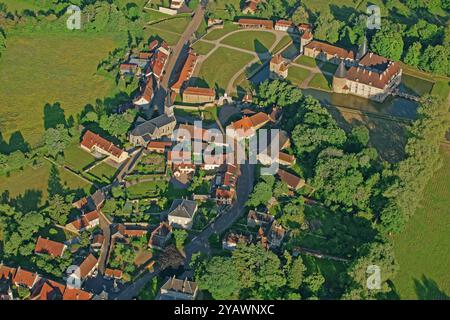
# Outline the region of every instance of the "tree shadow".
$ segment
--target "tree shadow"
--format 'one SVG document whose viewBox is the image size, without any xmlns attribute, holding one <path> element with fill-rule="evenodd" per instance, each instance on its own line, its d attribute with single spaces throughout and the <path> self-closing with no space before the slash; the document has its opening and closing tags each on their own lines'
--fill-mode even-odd
<svg viewBox="0 0 450 320">
<path fill-rule="evenodd" d="M 54 128 L 58 125 L 61 124 L 65 126 L 67 126 L 64 110 L 61 106 L 59 102 L 57 102 L 52 105 L 48 103 L 44 105 L 44 129 L 46 130 L 50 128 Z"/>
<path fill-rule="evenodd" d="M 26 190 L 23 194 L 11 200 L 11 204 L 19 211 L 23 213 L 27 213 L 33 211 L 38 211 L 39 209 L 42 197 L 42 191 L 33 189 L 29 189 L 31 190 Z"/>
<path fill-rule="evenodd" d="M 330 10 L 332 14 L 337 20 L 344 21 L 348 21 L 350 17 L 356 14 L 361 14 L 362 16 L 362 13 L 358 12 L 354 7 L 344 6 L 339 6 L 332 4 L 334 5 L 330 5 Z"/>
<path fill-rule="evenodd" d="M 20 131 L 17 131 L 11 134 L 9 141 L 9 153 L 19 150 L 25 153 L 30 151 L 30 147 L 28 143 L 25 140 L 23 136 Z"/>
<path fill-rule="evenodd" d="M 414 279 L 414 283 L 415 289 L 417 295 L 420 300 L 450 300 L 450 298 L 443 290 L 439 288 L 438 284 L 433 280 L 422 275 L 421 279 Z"/>
<path fill-rule="evenodd" d="M 255 39 L 254 42 L 255 53 L 256 53 L 261 63 L 267 61 L 267 59 L 270 59 L 270 53 L 268 48 L 262 43 L 257 39 Z"/>
<path fill-rule="evenodd" d="M 58 168 L 54 165 L 53 164 L 50 170 L 50 173 L 48 181 L 48 186 L 47 190 L 50 198 L 58 194 L 62 195 L 63 193 L 64 195 L 64 187 L 61 180 Z"/>
</svg>

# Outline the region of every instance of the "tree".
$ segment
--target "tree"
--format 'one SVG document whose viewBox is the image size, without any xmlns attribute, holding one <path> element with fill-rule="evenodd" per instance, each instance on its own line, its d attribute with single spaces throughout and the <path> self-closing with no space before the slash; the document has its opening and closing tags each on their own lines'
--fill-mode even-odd
<svg viewBox="0 0 450 320">
<path fill-rule="evenodd" d="M 428 46 L 425 50 L 422 56 L 420 63 L 420 68 L 426 71 L 441 75 L 450 75 L 450 71 L 449 56 L 450 52 L 449 48 L 441 45 L 434 46 Z"/>
<path fill-rule="evenodd" d="M 295 198 L 297 199 L 292 199 L 287 203 L 283 205 L 282 210 L 282 216 L 278 219 L 281 224 L 286 228 L 290 230 L 293 230 L 293 234 L 297 233 L 303 226 L 305 222 L 304 205 L 302 198 Z"/>
<path fill-rule="evenodd" d="M 61 225 L 65 225 L 67 222 L 68 216 L 72 206 L 71 204 L 66 202 L 63 196 L 56 194 L 48 200 L 49 204 L 47 208 L 45 210 L 48 215 L 52 221 Z"/>
<path fill-rule="evenodd" d="M 325 279 L 321 273 L 317 272 L 312 274 L 305 278 L 304 282 L 309 291 L 313 294 L 313 297 L 316 296 L 322 287 L 325 281 Z"/>
<path fill-rule="evenodd" d="M 54 158 L 58 155 L 63 153 L 64 149 L 67 147 L 71 140 L 71 137 L 67 128 L 65 128 L 63 124 L 59 124 L 54 128 L 50 128 L 45 131 L 44 136 L 45 149 L 47 154 Z"/>
<path fill-rule="evenodd" d="M 315 23 L 314 37 L 320 40 L 326 41 L 331 43 L 335 43 L 339 40 L 339 36 L 341 28 L 343 27 L 344 23 L 334 18 L 332 14 L 328 12 L 320 14 Z"/>
<path fill-rule="evenodd" d="M 368 299 L 380 297 L 385 294 L 391 291 L 390 282 L 395 276 L 398 270 L 398 266 L 395 259 L 392 244 L 387 242 L 374 242 L 364 245 L 360 250 L 359 257 L 350 265 L 348 273 L 353 282 L 347 286 L 347 291 L 344 295 L 344 298 L 351 299 Z M 367 285 L 369 276 L 374 275 L 375 269 L 379 270 L 380 281 L 378 290 L 370 290 Z"/>
<path fill-rule="evenodd" d="M 273 190 L 273 194 L 276 199 L 277 197 L 277 199 L 286 195 L 289 194 L 289 188 L 286 182 L 282 181 L 276 181 Z"/>
<path fill-rule="evenodd" d="M 298 290 L 302 284 L 304 280 L 304 274 L 306 270 L 306 266 L 305 266 L 301 257 L 300 256 L 296 258 L 295 258 L 290 265 L 289 268 L 287 276 L 287 285 L 290 289 L 294 290 Z"/>
<path fill-rule="evenodd" d="M 404 44 L 402 34 L 403 30 L 396 25 L 389 23 L 383 23 L 381 29 L 377 31 L 372 40 L 370 44 L 371 49 L 376 53 L 380 55 L 388 58 L 394 60 L 400 60 L 403 52 L 403 48 Z"/>
<path fill-rule="evenodd" d="M 309 21 L 309 15 L 307 11 L 304 6 L 299 6 L 295 11 L 292 16 L 292 21 L 296 24 L 304 23 L 308 23 Z"/>
<path fill-rule="evenodd" d="M 252 207 L 256 207 L 262 204 L 266 205 L 271 198 L 272 198 L 273 192 L 272 190 L 274 185 L 275 180 L 276 179 L 272 176 L 265 175 L 267 176 L 262 176 L 262 181 L 258 182 L 255 187 L 246 204 L 248 206 Z"/>
<path fill-rule="evenodd" d="M 405 63 L 415 67 L 418 67 L 420 62 L 421 56 L 421 52 L 422 46 L 420 42 L 414 42 L 408 49 L 407 53 L 404 59 Z"/>
<path fill-rule="evenodd" d="M 173 232 L 176 247 L 180 250 L 183 250 L 185 242 L 188 236 L 188 234 L 186 230 L 182 229 L 175 229 Z"/>
<path fill-rule="evenodd" d="M 319 101 L 311 97 L 307 97 L 301 104 L 299 107 L 302 111 L 300 118 L 292 133 L 292 137 L 298 158 L 300 157 L 305 153 L 314 153 L 328 146 L 335 146 L 340 147 L 346 142 L 346 133 L 340 128 L 339 128 L 336 122 L 325 108 L 321 106 Z"/>
<path fill-rule="evenodd" d="M 369 209 L 369 202 L 373 191 L 374 185 L 379 181 L 379 174 L 375 174 L 371 175 L 368 171 L 370 168 L 370 162 L 376 158 L 376 151 L 375 153 L 364 150 L 357 154 L 346 154 L 341 150 L 333 148 L 328 148 L 320 153 L 316 164 L 314 177 L 311 184 L 317 189 L 317 193 L 327 206 L 330 206 L 332 210 L 336 210 L 341 209 L 350 212 L 357 210 L 365 211 Z"/>
<path fill-rule="evenodd" d="M 267 106 L 271 106 L 285 107 L 297 103 L 302 99 L 303 95 L 300 90 L 296 87 L 290 84 L 286 81 L 279 80 L 271 81 L 266 80 L 258 86 L 257 104 L 265 107 Z"/>
</svg>

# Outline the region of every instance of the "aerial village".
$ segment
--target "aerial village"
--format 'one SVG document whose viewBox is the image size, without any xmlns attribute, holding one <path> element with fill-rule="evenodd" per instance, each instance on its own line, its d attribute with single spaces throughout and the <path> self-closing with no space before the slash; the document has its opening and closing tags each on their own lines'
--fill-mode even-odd
<svg viewBox="0 0 450 320">
<path fill-rule="evenodd" d="M 76 219 L 58 227 L 75 236 L 63 243 L 39 236 L 34 249 L 35 255 L 57 260 L 62 259 L 68 251 L 75 256 L 76 266 L 66 266 L 60 279 L 50 279 L 23 266 L 0 265 L 0 299 L 16 299 L 17 288 L 30 300 L 76 300 L 132 298 L 139 295 L 127 286 L 140 277 L 164 273 L 164 279 L 155 299 L 197 299 L 202 295 L 186 262 L 208 241 L 214 251 L 233 251 L 239 243 L 255 243 L 278 254 L 289 237 L 289 231 L 280 224 L 270 209 L 278 201 L 274 197 L 263 207 L 247 207 L 245 202 L 254 185 L 247 164 L 236 163 L 234 152 L 237 144 L 246 143 L 262 129 L 278 129 L 278 151 L 274 157 L 267 151 L 274 137 L 269 137 L 267 146 L 257 151 L 258 169 L 277 163 L 280 167 L 274 178 L 286 187 L 286 196 L 293 197 L 309 186 L 292 168 L 296 165 L 296 158 L 292 153 L 290 136 L 279 124 L 284 115 L 281 107 L 266 108 L 256 105 L 251 91 L 246 92 L 241 101 L 231 97 L 231 92 L 219 93 L 216 89 L 196 85 L 195 79 L 203 57 L 191 46 L 177 57 L 173 47 L 162 39 L 150 39 L 144 50 L 130 55 L 120 64 L 118 77 L 130 77 L 139 79 L 139 91 L 127 107 L 137 110 L 138 114 L 128 135 L 128 148 L 120 147 L 99 134 L 86 129 L 79 144 L 79 148 L 118 170 L 112 183 L 101 187 L 90 195 L 75 200 L 72 208 L 78 212 Z M 396 91 L 403 74 L 398 63 L 369 51 L 365 41 L 357 52 L 314 39 L 314 30 L 310 24 L 295 25 L 292 21 L 242 18 L 233 23 L 240 29 L 268 29 L 285 34 L 291 34 L 299 39 L 299 49 L 295 57 L 287 58 L 278 53 L 273 55 L 269 61 L 270 79 L 286 79 L 294 59 L 302 55 L 335 65 L 331 86 L 334 92 L 353 95 L 381 102 Z M 223 122 L 217 117 L 202 128 L 193 123 L 204 120 L 207 108 L 232 108 L 232 117 Z M 252 14 L 256 12 L 259 1 L 246 1 L 243 13 Z M 206 131 L 213 128 L 229 137 L 227 141 L 217 141 Z M 210 18 L 207 25 L 211 31 L 223 28 L 223 20 Z M 132 199 L 126 198 L 127 190 L 144 189 L 140 195 Z M 171 1 L 170 10 L 178 10 L 183 7 L 183 1 Z M 167 70 L 170 59 L 176 59 L 172 73 Z M 196 111 L 199 116 L 187 115 L 179 110 Z M 299 255 L 299 249 L 294 247 L 291 253 Z M 139 211 L 144 205 L 147 209 L 145 213 Z M 161 88 L 166 91 L 161 99 Z M 196 142 L 202 148 L 193 148 Z"/>
</svg>

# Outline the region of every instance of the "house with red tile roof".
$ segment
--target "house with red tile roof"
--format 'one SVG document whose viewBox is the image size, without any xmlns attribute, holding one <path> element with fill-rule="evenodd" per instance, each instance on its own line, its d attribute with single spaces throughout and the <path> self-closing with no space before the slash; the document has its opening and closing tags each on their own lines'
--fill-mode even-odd
<svg viewBox="0 0 450 320">
<path fill-rule="evenodd" d="M 63 295 L 63 300 L 91 300 L 93 296 L 93 294 L 83 290 L 75 288 L 66 288 Z"/>
<path fill-rule="evenodd" d="M 192 50 L 190 50 L 181 70 L 177 80 L 172 86 L 172 90 L 178 93 L 184 88 L 193 74 L 197 63 L 198 57 Z"/>
<path fill-rule="evenodd" d="M 245 4 L 242 11 L 245 14 L 255 14 L 258 10 L 258 6 L 261 2 L 263 0 L 247 0 L 245 3 Z"/>
<path fill-rule="evenodd" d="M 237 23 L 241 28 L 250 29 L 267 29 L 272 30 L 274 27 L 273 21 L 269 20 L 256 19 L 248 18 L 240 18 Z"/>
<path fill-rule="evenodd" d="M 292 21 L 284 20 L 277 20 L 275 23 L 275 30 L 287 32 L 294 32 L 295 30 L 295 25 Z"/>
<path fill-rule="evenodd" d="M 99 135 L 94 133 L 89 130 L 87 130 L 83 136 L 81 144 L 80 143 L 81 148 L 91 153 L 98 153 L 108 157 L 112 160 L 118 163 L 121 163 L 126 160 L 129 156 L 127 152 L 119 148 L 112 143 Z"/>
<path fill-rule="evenodd" d="M 312 40 L 304 46 L 304 55 L 321 61 L 328 62 L 335 64 L 340 64 L 341 61 L 348 65 L 352 65 L 355 61 L 355 54 L 353 51 L 349 50 L 324 42 L 315 40 Z"/>
<path fill-rule="evenodd" d="M 238 243 L 249 244 L 251 243 L 252 239 L 252 235 L 250 234 L 247 235 L 242 233 L 230 232 L 223 238 L 222 243 L 222 249 L 231 251 L 237 248 Z"/>
<path fill-rule="evenodd" d="M 13 278 L 16 272 L 16 269 L 14 268 L 9 267 L 0 262 L 0 280 L 8 280 Z"/>
<path fill-rule="evenodd" d="M 188 103 L 197 104 L 201 104 L 210 103 L 215 101 L 215 90 L 212 88 L 189 87 L 188 87 L 185 88 L 185 89 L 181 91 L 182 97 L 182 101 Z"/>
<path fill-rule="evenodd" d="M 61 300 L 64 292 L 66 288 L 65 285 L 59 283 L 48 279 L 41 279 L 38 284 L 34 287 L 32 294 L 31 292 L 30 300 Z"/>
<path fill-rule="evenodd" d="M 36 273 L 28 271 L 20 267 L 18 268 L 17 268 L 16 272 L 12 280 L 12 283 L 16 286 L 23 286 L 28 288 L 31 289 L 37 284 L 40 279 L 40 276 Z"/>
<path fill-rule="evenodd" d="M 97 210 L 92 211 L 85 214 L 73 221 L 69 223 L 65 226 L 66 228 L 67 229 L 75 233 L 79 233 L 85 230 L 88 230 L 93 228 L 99 225 L 100 220 L 99 219 L 99 214 Z"/>
<path fill-rule="evenodd" d="M 245 116 L 239 120 L 231 123 L 226 129 L 227 131 L 227 135 L 239 140 L 242 139 L 249 138 L 255 134 L 256 134 L 256 130 L 260 129 L 262 127 L 270 121 L 270 116 L 263 112 L 259 112 L 249 117 Z"/>
<path fill-rule="evenodd" d="M 299 177 L 284 170 L 280 169 L 279 168 L 277 174 L 281 181 L 285 182 L 291 190 L 297 190 L 301 188 L 306 184 L 305 180 Z"/>
<path fill-rule="evenodd" d="M 115 279 L 119 280 L 122 279 L 123 275 L 123 271 L 117 269 L 113 269 L 107 268 L 105 270 L 105 277 L 111 279 Z"/>
<path fill-rule="evenodd" d="M 46 254 L 50 255 L 54 257 L 62 257 L 62 256 L 64 252 L 67 247 L 64 243 L 62 243 L 47 239 L 40 236 L 39 235 L 35 248 L 35 253 L 38 254 Z"/>
<path fill-rule="evenodd" d="M 98 260 L 94 255 L 90 254 L 85 258 L 85 259 L 79 266 L 79 275 L 77 275 L 82 281 L 91 276 L 92 276 L 97 269 L 98 265 Z"/>
<path fill-rule="evenodd" d="M 146 106 L 150 104 L 154 96 L 154 76 L 150 75 L 147 80 L 145 87 L 143 89 L 141 94 L 136 97 L 136 99 L 134 99 L 133 104 L 137 107 L 141 107 Z"/>
<path fill-rule="evenodd" d="M 280 55 L 282 54 L 276 54 L 271 58 L 269 66 L 270 70 L 270 74 L 269 75 L 271 79 L 287 78 L 288 74 L 288 62 Z"/>
</svg>

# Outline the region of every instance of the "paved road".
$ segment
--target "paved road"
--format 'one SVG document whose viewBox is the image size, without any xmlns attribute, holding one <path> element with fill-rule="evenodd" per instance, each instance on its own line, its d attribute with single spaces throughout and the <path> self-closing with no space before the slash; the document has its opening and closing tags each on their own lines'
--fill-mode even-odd
<svg viewBox="0 0 450 320">
<path fill-rule="evenodd" d="M 166 66 L 165 70 L 165 74 L 161 82 L 160 82 L 158 90 L 156 91 L 153 103 L 153 108 L 150 108 L 149 113 L 150 117 L 153 113 L 153 109 L 157 107 L 159 114 L 163 114 L 165 111 L 165 102 L 168 91 L 169 85 L 174 75 L 175 67 L 179 63 L 180 57 L 182 57 L 187 53 L 188 45 L 187 45 L 198 28 L 204 19 L 204 15 L 207 1 L 205 0 L 202 4 L 198 6 L 191 21 L 178 42 L 173 48 L 172 46 L 172 51 Z"/>
<path fill-rule="evenodd" d="M 160 273 L 156 270 L 155 272 L 146 273 L 141 277 L 137 280 L 132 283 L 119 293 L 117 296 L 113 297 L 114 300 L 129 300 L 133 299 L 138 296 L 138 295 L 145 286 L 148 283 L 156 276 Z"/>
<path fill-rule="evenodd" d="M 220 234 L 232 226 L 232 224 L 241 217 L 244 212 L 244 207 L 249 195 L 253 189 L 255 165 L 245 164 L 240 165 L 241 174 L 238 180 L 237 191 L 237 199 L 231 209 L 223 213 L 219 216 L 187 245 L 185 246 L 186 260 L 186 266 L 189 262 L 193 253 L 200 252 L 209 253 L 209 237 L 214 234 Z"/>
</svg>

